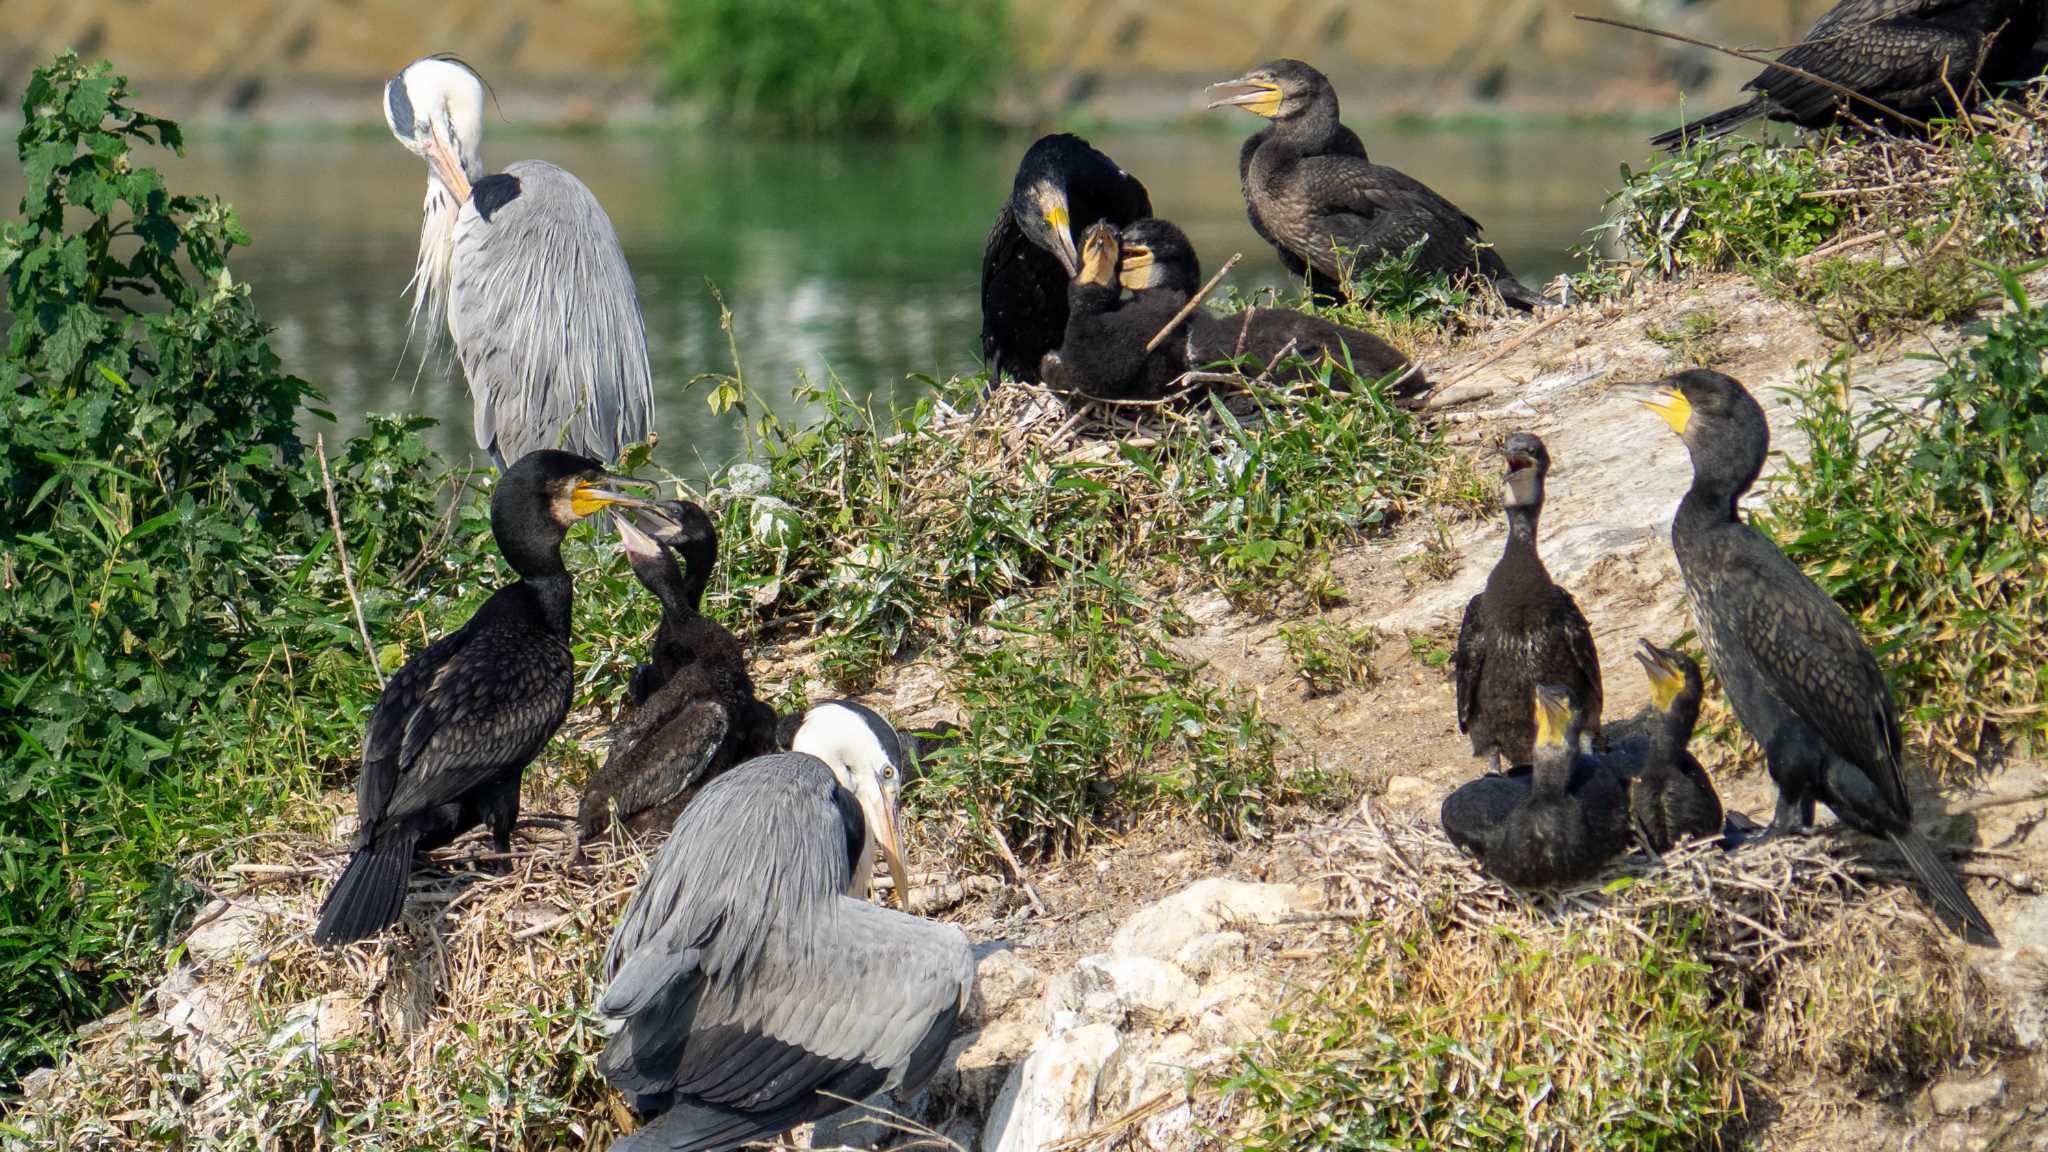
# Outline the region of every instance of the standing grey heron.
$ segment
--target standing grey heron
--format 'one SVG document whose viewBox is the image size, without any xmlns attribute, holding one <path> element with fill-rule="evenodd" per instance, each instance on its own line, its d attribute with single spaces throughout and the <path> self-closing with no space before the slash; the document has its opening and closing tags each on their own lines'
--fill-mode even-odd
<svg viewBox="0 0 2048 1152">
<path fill-rule="evenodd" d="M 758 757 L 709 782 L 677 819 L 673 832 L 629 903 L 605 956 L 610 985 L 597 1007 L 612 1033 L 599 1067 L 649 1122 L 613 1146 L 613 1152 L 709 1152 L 730 1149 L 842 1111 L 882 1089 L 916 1091 L 935 1072 L 971 990 L 976 964 L 960 930 L 871 904 L 865 899 L 877 849 L 894 875 L 899 902 L 909 891 L 897 846 L 895 804 L 903 755 L 896 732 L 880 717 L 859 705 L 832 701 L 808 711 L 789 752 Z"/>
<path fill-rule="evenodd" d="M 384 103 L 386 121 L 402 145 L 428 162 L 428 183 L 413 288 L 412 323 L 430 333 L 444 318 L 472 394 L 474 435 L 500 470 L 535 448 L 558 448 L 610 462 L 649 433 L 654 405 L 645 331 L 632 278 L 616 231 L 590 189 L 570 173 L 545 161 L 518 161 L 499 174 L 485 175 L 480 153 L 485 87 L 476 72 L 453 57 L 433 56 L 414 61 L 386 85 Z"/>
</svg>

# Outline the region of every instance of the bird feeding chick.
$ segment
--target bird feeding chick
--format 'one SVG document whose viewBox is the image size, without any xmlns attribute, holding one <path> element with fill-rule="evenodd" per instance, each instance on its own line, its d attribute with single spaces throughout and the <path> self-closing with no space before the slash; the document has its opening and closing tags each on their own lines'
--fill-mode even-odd
<svg viewBox="0 0 2048 1152">
<path fill-rule="evenodd" d="M 869 903 L 865 898 L 877 853 L 892 873 L 899 904 L 910 895 L 897 842 L 896 807 L 904 756 L 897 734 L 879 715 L 855 703 L 831 702 L 809 710 L 789 752 L 757 757 L 708 783 L 686 809 L 632 898 L 604 957 L 609 984 L 597 1008 L 611 1034 L 599 1068 L 646 1122 L 613 1146 L 615 1152 L 709 1152 L 737 1147 L 837 1113 L 883 1089 L 911 1095 L 929 1079 L 944 1055 L 972 988 L 975 960 L 960 930 Z"/>
</svg>

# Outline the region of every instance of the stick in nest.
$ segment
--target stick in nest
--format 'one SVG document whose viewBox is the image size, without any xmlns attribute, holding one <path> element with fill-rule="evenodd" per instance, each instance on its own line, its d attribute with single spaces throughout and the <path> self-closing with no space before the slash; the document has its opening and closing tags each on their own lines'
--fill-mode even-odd
<svg viewBox="0 0 2048 1152">
<path fill-rule="evenodd" d="M 354 615 L 371 669 L 381 691 L 385 685 L 385 679 L 369 634 L 360 598 L 354 584 L 340 520 L 335 492 L 324 453 L 324 435 L 316 433 L 316 450 L 342 578 L 353 607 Z"/>
<path fill-rule="evenodd" d="M 1205 298 L 1242 258 L 1241 252 L 1233 254 L 1225 263 L 1146 344 L 1144 351 L 1148 354 L 1152 352 L 1201 305 Z"/>
</svg>

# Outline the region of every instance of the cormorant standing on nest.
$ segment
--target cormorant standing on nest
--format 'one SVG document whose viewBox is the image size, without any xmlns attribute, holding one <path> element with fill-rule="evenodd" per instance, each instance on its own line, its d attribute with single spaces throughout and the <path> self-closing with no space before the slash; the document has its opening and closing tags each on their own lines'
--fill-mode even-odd
<svg viewBox="0 0 2048 1152">
<path fill-rule="evenodd" d="M 1009 376 L 1036 383 L 1042 356 L 1060 346 L 1067 326 L 1069 281 L 1080 272 L 1075 238 L 1097 222 L 1125 225 L 1152 213 L 1145 186 L 1076 135 L 1059 134 L 1042 137 L 1027 150 L 1018 168 L 1011 193 L 986 242 L 981 277 L 983 327 L 982 348 L 993 380 Z"/>
<path fill-rule="evenodd" d="M 415 654 L 386 685 L 369 721 L 358 788 L 359 826 L 352 855 L 323 905 L 312 939 L 322 945 L 360 940 L 398 920 L 414 854 L 446 844 L 480 822 L 488 825 L 497 852 L 509 851 L 523 769 L 543 748 L 568 713 L 573 695 L 573 663 L 569 646 L 572 581 L 559 549 L 572 522 L 609 506 L 637 506 L 643 502 L 616 492 L 615 486 L 646 483 L 607 474 L 597 462 L 566 452 L 539 449 L 522 457 L 501 476 L 491 501 L 492 532 L 498 548 L 519 579 L 495 592 L 462 627 Z"/>
<path fill-rule="evenodd" d="M 1176 342 L 1170 339 L 1148 354 L 1146 345 L 1186 303 L 1184 293 L 1139 294 L 1125 301 L 1119 281 L 1120 240 L 1117 228 L 1107 223 L 1096 223 L 1085 232 L 1080 272 L 1069 287 L 1066 329 L 1059 349 L 1044 356 L 1038 375 L 1050 389 L 1079 398 L 1106 400 L 1148 400 L 1166 397 L 1186 367 Z"/>
<path fill-rule="evenodd" d="M 616 727 L 606 764 L 589 780 L 578 813 L 578 841 L 596 838 L 611 820 L 614 804 L 620 821 L 635 833 L 670 829 L 683 804 L 700 784 L 741 761 L 776 750 L 777 718 L 772 708 L 757 699 L 739 643 L 724 626 L 700 613 L 701 599 L 717 556 L 717 533 L 708 515 L 696 504 L 667 500 L 634 515 L 646 532 L 629 520 L 621 522 L 621 543 L 638 580 L 661 601 L 663 614 L 653 642 L 653 661 L 642 669 L 652 689 Z M 680 569 L 672 552 L 684 558 Z"/>
<path fill-rule="evenodd" d="M 1974 79 L 1988 85 L 2021 79 L 2044 20 L 2042 0 L 1842 0 L 1817 21 L 1802 41 L 1779 56 L 1779 63 L 1822 78 L 1905 115 L 1921 119 L 1949 112 L 1950 93 L 1967 94 Z M 1767 67 L 1744 87 L 1758 94 L 1746 102 L 1653 137 L 1653 146 L 1675 149 L 1688 142 L 1715 139 L 1760 116 L 1816 129 L 1833 123 L 1844 107 L 1857 119 L 1882 121 L 1880 110 L 1775 64 Z"/>
<path fill-rule="evenodd" d="M 1649 678 L 1653 713 L 1650 719 L 1641 770 L 1628 781 L 1630 808 L 1635 824 L 1653 851 L 1663 853 L 1682 840 L 1722 834 L 1724 811 L 1708 774 L 1687 748 L 1697 722 L 1704 685 L 1697 661 L 1678 651 L 1660 648 L 1644 639 L 1634 654 Z"/>
<path fill-rule="evenodd" d="M 1247 376 L 1255 376 L 1282 357 L 1299 358 L 1302 367 L 1273 374 L 1281 382 L 1312 380 L 1325 356 L 1363 381 L 1395 377 L 1390 394 L 1405 400 L 1427 392 L 1427 378 L 1405 355 L 1375 335 L 1290 308 L 1252 308 L 1222 316 L 1198 307 L 1183 323 L 1183 329 L 1161 345 L 1180 348 L 1179 360 L 1190 369 L 1228 363 L 1244 365 Z M 1200 261 L 1184 231 L 1168 221 L 1148 217 L 1121 230 L 1120 281 L 1138 299 L 1156 297 L 1173 299 L 1173 308 L 1165 310 L 1162 324 L 1201 287 Z"/>
<path fill-rule="evenodd" d="M 1579 715 L 1564 685 L 1541 685 L 1534 690 L 1535 761 L 1525 796 L 1493 826 L 1470 829 L 1458 827 L 1451 802 L 1447 800 L 1443 819 L 1455 842 L 1476 841 L 1484 869 L 1499 879 L 1519 887 L 1543 887 L 1578 882 L 1594 876 L 1602 865 L 1625 851 L 1629 842 L 1627 801 L 1620 784 L 1605 767 L 1578 755 Z"/>
<path fill-rule="evenodd" d="M 1671 535 L 1699 634 L 1736 715 L 1763 750 L 1780 797 L 1769 835 L 1810 828 L 1816 799 L 1824 801 L 1851 828 L 1890 839 L 1941 910 L 1990 938 L 1991 928 L 1937 848 L 1916 827 L 1900 768 L 1903 744 L 1891 693 L 1882 671 L 1849 617 L 1796 564 L 1738 514 L 1738 501 L 1760 475 L 1769 449 L 1769 429 L 1763 409 L 1737 381 L 1709 370 L 1691 370 L 1669 378 L 1645 401 L 1679 436 L 1690 450 L 1694 479 L 1676 514 Z"/>
<path fill-rule="evenodd" d="M 1548 302 L 1538 293 L 1516 280 L 1500 256 L 1480 239 L 1479 223 L 1413 177 L 1359 156 L 1333 152 L 1342 136 L 1337 95 L 1321 72 L 1297 60 L 1277 60 L 1215 87 L 1242 90 L 1211 103 L 1211 107 L 1237 106 L 1272 121 L 1244 172 L 1246 195 L 1277 250 L 1303 261 L 1327 279 L 1343 284 L 1351 272 L 1389 257 L 1400 258 L 1419 243 L 1413 262 L 1416 272 L 1440 273 L 1458 282 L 1476 274 L 1491 282 L 1506 303 L 1527 310 Z"/>
<path fill-rule="evenodd" d="M 1590 736 L 1599 731 L 1602 697 L 1598 653 L 1588 624 L 1571 595 L 1552 581 L 1536 548 L 1537 525 L 1544 500 L 1549 458 L 1543 442 L 1531 433 L 1514 433 L 1500 449 L 1508 464 L 1502 495 L 1509 525 L 1507 543 L 1482 592 L 1469 601 L 1462 620 L 1454 663 L 1459 730 L 1469 734 L 1474 755 L 1488 757 L 1496 771 L 1504 757 L 1510 764 L 1527 763 L 1535 734 L 1527 701 L 1534 686 L 1546 683 L 1564 684 L 1581 710 L 1582 726 Z"/>
</svg>

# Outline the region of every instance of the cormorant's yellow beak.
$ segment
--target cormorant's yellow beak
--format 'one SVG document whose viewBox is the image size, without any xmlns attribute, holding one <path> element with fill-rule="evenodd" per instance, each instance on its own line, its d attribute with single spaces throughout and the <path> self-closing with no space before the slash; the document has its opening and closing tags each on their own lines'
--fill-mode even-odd
<svg viewBox="0 0 2048 1152">
<path fill-rule="evenodd" d="M 1690 404 L 1679 390 L 1670 387 L 1658 388 L 1652 397 L 1639 398 L 1637 402 L 1654 411 L 1681 437 L 1685 435 L 1691 416 Z"/>
<path fill-rule="evenodd" d="M 438 178 L 452 193 L 458 206 L 467 201 L 470 195 L 470 185 L 459 159 L 444 129 L 440 116 L 429 117 L 431 136 L 425 147 L 425 155 Z"/>
<path fill-rule="evenodd" d="M 1684 687 L 1684 676 L 1664 659 L 1663 655 L 1644 640 L 1633 654 L 1644 669 L 1650 685 L 1653 706 L 1660 712 L 1667 711 Z"/>
<path fill-rule="evenodd" d="M 1077 275 L 1079 268 L 1079 257 L 1072 236 L 1069 210 L 1065 201 L 1061 199 L 1054 202 L 1045 209 L 1044 219 L 1053 237 L 1055 253 L 1069 277 Z"/>
<path fill-rule="evenodd" d="M 622 515 L 615 518 L 619 531 L 621 549 L 627 553 L 630 560 L 642 560 L 658 556 L 662 549 L 657 541 L 637 526 L 634 515 Z M 643 512 L 635 515 L 647 515 Z"/>
<path fill-rule="evenodd" d="M 1277 115 L 1283 98 L 1280 87 L 1270 81 L 1255 79 L 1248 76 L 1211 85 L 1210 89 L 1233 89 L 1237 92 L 1211 101 L 1207 107 L 1211 109 L 1223 107 L 1240 107 L 1264 118 L 1270 119 Z"/>
<path fill-rule="evenodd" d="M 1136 244 L 1124 244 L 1119 255 L 1119 280 L 1123 287 L 1133 291 L 1143 291 L 1154 286 L 1158 278 L 1154 254 L 1147 246 Z"/>
<path fill-rule="evenodd" d="M 1540 746 L 1562 745 L 1569 722 L 1570 701 L 1565 691 L 1553 685 L 1544 685 L 1535 690 L 1536 743 Z"/>
<path fill-rule="evenodd" d="M 646 506 L 650 501 L 620 492 L 617 488 L 626 487 L 653 489 L 656 482 L 618 475 L 606 474 L 596 477 L 577 481 L 571 495 L 571 511 L 578 517 L 586 517 L 605 508 L 614 506 L 634 508 Z"/>
<path fill-rule="evenodd" d="M 1106 288 L 1114 283 L 1119 260 L 1119 248 L 1114 230 L 1106 224 L 1097 224 L 1089 229 L 1084 239 L 1080 270 L 1078 278 L 1081 282 Z"/>
</svg>

